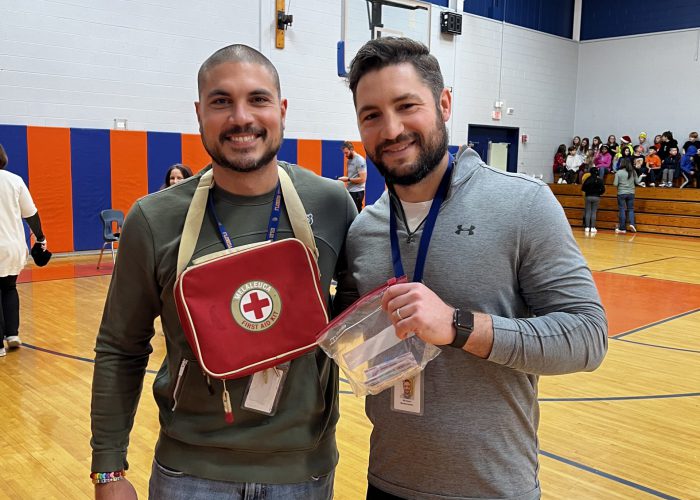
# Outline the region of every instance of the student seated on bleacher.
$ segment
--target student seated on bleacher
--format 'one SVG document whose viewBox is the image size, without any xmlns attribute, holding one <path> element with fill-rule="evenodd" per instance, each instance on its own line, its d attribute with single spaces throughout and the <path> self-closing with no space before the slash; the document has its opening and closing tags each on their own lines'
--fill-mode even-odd
<svg viewBox="0 0 700 500">
<path fill-rule="evenodd" d="M 640 181 L 644 181 L 648 174 L 648 169 L 645 163 L 645 158 L 643 154 L 643 146 L 639 145 L 635 147 L 634 154 L 632 158 L 634 168 L 638 176 Z M 647 185 L 643 182 L 641 183 L 643 188 Z"/>
<path fill-rule="evenodd" d="M 652 145 L 649 149 L 649 154 L 646 156 L 645 161 L 648 170 L 647 179 L 647 185 L 653 187 L 660 183 L 661 177 L 661 160 L 657 154 L 656 148 Z"/>
<path fill-rule="evenodd" d="M 555 181 L 558 174 L 559 177 L 558 182 L 560 184 L 562 183 L 566 173 L 566 161 L 567 149 L 565 144 L 560 144 L 554 157 L 553 162 L 553 172 Z"/>
<path fill-rule="evenodd" d="M 668 155 L 662 162 L 662 180 L 661 187 L 673 187 L 673 180 L 678 176 L 676 172 L 680 170 L 680 158 L 678 154 L 678 147 L 673 147 L 668 150 Z"/>
<path fill-rule="evenodd" d="M 612 156 L 609 151 L 609 147 L 606 145 L 601 145 L 599 151 L 595 154 L 594 159 L 594 166 L 599 169 L 600 178 L 604 181 L 606 173 L 610 170 L 612 158 Z"/>
<path fill-rule="evenodd" d="M 699 185 L 697 176 L 698 170 L 694 159 L 697 158 L 697 154 L 698 150 L 696 146 L 690 145 L 687 149 L 686 153 L 682 156 L 680 163 L 681 169 L 681 173 L 684 179 L 680 187 L 682 188 L 689 184 L 692 186 L 693 181 L 697 182 L 695 186 Z"/>
<path fill-rule="evenodd" d="M 579 168 L 583 162 L 582 158 L 577 154 L 577 148 L 573 146 L 568 148 L 568 153 L 566 161 L 566 168 L 567 170 L 565 180 L 561 183 L 567 183 L 572 184 L 576 183 L 577 178 L 578 174 Z"/>
</svg>

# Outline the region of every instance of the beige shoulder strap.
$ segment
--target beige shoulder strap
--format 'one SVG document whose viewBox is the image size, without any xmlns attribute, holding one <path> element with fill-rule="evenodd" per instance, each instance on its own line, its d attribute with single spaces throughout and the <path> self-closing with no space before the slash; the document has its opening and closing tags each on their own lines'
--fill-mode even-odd
<svg viewBox="0 0 700 500">
<path fill-rule="evenodd" d="M 309 248 L 316 259 L 318 259 L 318 251 L 310 224 L 306 215 L 306 213 L 300 198 L 288 174 L 283 168 L 278 166 L 278 172 L 280 180 L 284 202 L 295 237 L 300 240 Z"/>
<path fill-rule="evenodd" d="M 177 269 L 177 277 L 183 272 L 192 258 L 205 214 L 209 192 L 213 184 L 213 169 L 202 175 L 188 211 L 182 233 L 181 243 L 178 250 Z M 316 259 L 318 259 L 318 251 L 313 234 L 302 203 L 294 186 L 286 171 L 281 166 L 278 170 L 284 202 L 295 237 L 302 241 L 311 251 Z"/>
<path fill-rule="evenodd" d="M 207 199 L 211 188 L 213 184 L 213 169 L 211 169 L 201 177 L 197 188 L 195 192 L 188 211 L 182 233 L 181 241 L 178 252 L 177 269 L 177 277 L 181 274 L 187 266 L 192 257 L 201 228 L 206 209 Z"/>
</svg>

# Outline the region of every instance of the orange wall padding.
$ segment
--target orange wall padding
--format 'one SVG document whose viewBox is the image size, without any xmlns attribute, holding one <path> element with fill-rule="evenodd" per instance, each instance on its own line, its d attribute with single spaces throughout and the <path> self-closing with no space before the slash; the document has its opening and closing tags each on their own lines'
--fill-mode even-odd
<svg viewBox="0 0 700 500">
<path fill-rule="evenodd" d="M 201 138 L 199 134 L 181 134 L 182 152 L 182 163 L 191 168 L 193 173 L 196 173 L 206 166 L 211 163 L 211 159 L 203 146 Z"/>
<path fill-rule="evenodd" d="M 299 139 L 297 142 L 297 164 L 315 173 L 320 176 L 322 171 L 322 153 L 321 140 L 309 140 Z"/>
<path fill-rule="evenodd" d="M 147 133 L 140 131 L 126 131 L 110 130 L 111 180 L 112 208 L 122 211 L 126 214 L 135 201 L 148 193 L 147 150 Z"/>
<path fill-rule="evenodd" d="M 53 128 L 28 126 L 27 132 L 29 188 L 40 214 L 43 230 L 47 238 L 49 249 L 53 252 L 70 252 L 74 250 L 73 233 L 70 128 Z"/>
</svg>

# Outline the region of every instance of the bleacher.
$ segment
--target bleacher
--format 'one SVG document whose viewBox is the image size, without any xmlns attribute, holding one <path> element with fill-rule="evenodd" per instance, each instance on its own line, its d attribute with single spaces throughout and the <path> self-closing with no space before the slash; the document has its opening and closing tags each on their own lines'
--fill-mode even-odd
<svg viewBox="0 0 700 500">
<path fill-rule="evenodd" d="M 634 206 L 637 231 L 642 232 L 700 237 L 700 188 L 680 188 L 637 187 Z M 584 197 L 579 184 L 550 184 L 551 189 L 563 207 L 572 227 L 583 227 L 584 206 Z M 602 196 L 597 216 L 596 228 L 614 230 L 618 221 L 617 189 L 612 185 L 606 183 L 606 193 Z"/>
</svg>

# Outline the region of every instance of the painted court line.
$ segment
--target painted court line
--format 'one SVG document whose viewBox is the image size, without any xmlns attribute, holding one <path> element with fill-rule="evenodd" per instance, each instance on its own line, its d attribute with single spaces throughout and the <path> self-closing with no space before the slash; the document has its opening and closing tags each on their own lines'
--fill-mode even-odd
<svg viewBox="0 0 700 500">
<path fill-rule="evenodd" d="M 604 269 L 597 272 L 607 272 L 609 271 L 621 269 L 629 267 L 633 267 L 646 264 L 668 260 L 675 259 L 676 257 L 677 256 L 673 256 L 669 257 L 658 259 L 647 261 L 636 263 L 620 266 Z"/>
<path fill-rule="evenodd" d="M 619 483 L 660 498 L 671 500 L 681 500 L 678 498 L 639 484 L 599 470 L 574 461 L 540 449 L 540 454 L 547 457 L 561 462 L 571 466 Z"/>
<path fill-rule="evenodd" d="M 653 323 L 642 326 L 629 331 L 618 334 L 609 338 L 613 339 L 618 340 L 625 336 L 640 332 L 641 331 L 673 320 L 681 318 L 685 316 L 700 312 L 700 307 L 692 310 L 681 313 L 677 315 L 666 318 Z"/>
<path fill-rule="evenodd" d="M 652 347 L 683 352 L 698 353 L 700 354 L 700 350 L 697 350 L 673 347 L 654 344 L 646 343 L 635 341 L 624 339 L 612 339 L 622 342 Z"/>
<path fill-rule="evenodd" d="M 694 393 L 668 394 L 639 396 L 620 396 L 598 397 L 563 398 L 538 398 L 538 402 L 588 402 L 611 401 L 643 400 L 658 399 L 666 399 L 690 397 L 696 397 L 700 396 L 700 392 L 696 392 Z"/>
</svg>

